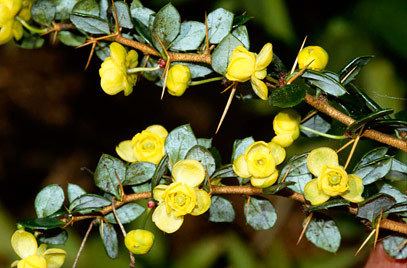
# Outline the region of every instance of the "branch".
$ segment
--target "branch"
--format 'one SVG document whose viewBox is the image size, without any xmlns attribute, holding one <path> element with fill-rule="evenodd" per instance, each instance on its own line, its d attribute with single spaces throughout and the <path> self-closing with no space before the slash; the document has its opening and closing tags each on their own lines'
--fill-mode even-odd
<svg viewBox="0 0 407 268">
<path fill-rule="evenodd" d="M 337 110 L 329 104 L 325 98 L 317 98 L 310 95 L 306 93 L 305 101 L 310 105 L 321 112 L 329 116 L 346 125 L 350 125 L 356 121 L 354 119 L 341 112 Z M 404 151 L 407 152 L 407 141 L 399 139 L 393 136 L 386 134 L 380 132 L 372 129 L 368 129 L 362 132 L 362 136 L 366 137 L 384 144 L 386 144 Z"/>
</svg>

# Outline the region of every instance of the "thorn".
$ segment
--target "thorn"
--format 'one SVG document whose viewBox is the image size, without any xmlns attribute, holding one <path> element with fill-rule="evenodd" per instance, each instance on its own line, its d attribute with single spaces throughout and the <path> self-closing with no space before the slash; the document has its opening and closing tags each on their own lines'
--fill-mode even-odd
<svg viewBox="0 0 407 268">
<path fill-rule="evenodd" d="M 340 82 L 342 84 L 350 75 L 358 66 L 354 66 L 346 75 Z"/>
<path fill-rule="evenodd" d="M 307 36 L 305 36 L 305 37 L 300 48 L 298 52 L 295 60 L 293 64 L 292 68 L 290 72 L 290 74 L 293 74 L 297 65 L 298 61 L 298 55 L 299 53 L 303 48 L 306 42 L 307 38 Z"/>
<path fill-rule="evenodd" d="M 376 231 L 376 229 L 372 230 L 372 231 L 364 241 L 355 254 L 355 256 L 359 253 L 370 239 Z"/>
<path fill-rule="evenodd" d="M 234 83 L 229 97 L 223 112 L 220 120 L 216 130 L 215 134 L 217 134 L 224 120 L 232 101 L 236 91 L 237 85 L 238 84 Z"/>
<path fill-rule="evenodd" d="M 111 0 L 112 6 L 113 15 L 115 23 L 115 29 L 116 33 L 120 34 L 121 33 L 121 29 L 119 24 L 117 10 L 114 3 L 114 0 Z"/>
<path fill-rule="evenodd" d="M 209 40 L 209 36 L 208 19 L 206 11 L 205 13 L 205 49 L 204 54 L 210 54 L 211 48 L 210 50 Z"/>
<path fill-rule="evenodd" d="M 316 110 L 314 110 L 312 111 L 303 118 L 300 123 L 302 123 L 306 121 L 318 113 L 318 111 Z"/>
<path fill-rule="evenodd" d="M 361 136 L 361 134 L 363 131 L 363 127 L 362 127 L 359 133 L 354 140 L 353 146 L 352 147 L 345 164 L 344 167 L 345 170 L 349 164 L 351 159 L 353 155 L 357 145 Z"/>
<path fill-rule="evenodd" d="M 307 65 L 307 66 L 301 70 L 288 80 L 286 84 L 289 85 L 293 82 L 305 72 L 310 64 L 313 64 L 311 63 L 315 60 L 313 60 L 308 64 Z"/>
<path fill-rule="evenodd" d="M 376 248 L 376 246 L 378 239 L 380 227 L 381 220 L 383 215 L 383 209 L 381 209 L 379 217 L 377 221 L 377 223 L 375 229 L 376 232 L 375 233 L 374 244 L 374 248 Z"/>
<path fill-rule="evenodd" d="M 312 220 L 313 214 L 314 213 L 310 213 L 304 221 L 303 224 L 303 228 L 301 233 L 297 241 L 296 245 L 298 245 L 303 237 L 308 227 L 311 220 Z"/>
<path fill-rule="evenodd" d="M 162 100 L 164 96 L 165 93 L 166 83 L 168 75 L 168 71 L 170 66 L 171 60 L 167 50 L 165 46 L 159 37 L 155 34 L 153 36 L 159 43 L 165 55 L 166 61 L 165 67 L 163 75 L 164 77 L 162 90 L 161 97 L 160 99 Z"/>
<path fill-rule="evenodd" d="M 355 141 L 355 139 L 353 139 L 349 141 L 344 145 L 336 151 L 338 153 L 343 150 L 345 149 Z"/>
<path fill-rule="evenodd" d="M 88 57 L 87 63 L 86 64 L 84 70 L 88 70 L 87 69 L 89 66 L 94 53 L 97 42 L 93 42 L 90 53 Z"/>
</svg>

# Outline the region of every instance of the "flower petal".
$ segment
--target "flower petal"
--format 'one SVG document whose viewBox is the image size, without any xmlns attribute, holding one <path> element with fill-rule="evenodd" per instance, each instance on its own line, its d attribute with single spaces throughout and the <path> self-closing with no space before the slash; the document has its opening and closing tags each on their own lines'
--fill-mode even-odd
<svg viewBox="0 0 407 268">
<path fill-rule="evenodd" d="M 330 197 L 319 190 L 318 185 L 318 183 L 316 179 L 313 179 L 307 183 L 304 188 L 304 196 L 307 200 L 311 202 L 312 205 L 320 205 L 327 201 Z"/>
<path fill-rule="evenodd" d="M 127 53 L 125 48 L 120 44 L 116 42 L 114 42 L 109 45 L 110 50 L 110 56 L 116 64 L 122 65 L 125 66 L 126 61 L 126 57 Z"/>
<path fill-rule="evenodd" d="M 181 182 L 193 187 L 197 186 L 203 182 L 205 178 L 205 170 L 203 166 L 200 162 L 196 160 L 189 159 L 187 160 L 182 160 L 176 163 L 173 168 L 172 173 L 173 178 L 177 182 Z"/>
<path fill-rule="evenodd" d="M 148 127 L 144 130 L 147 130 L 153 133 L 158 135 L 159 136 L 163 139 L 165 140 L 168 135 L 168 133 L 166 129 L 163 126 L 159 125 L 152 125 Z"/>
<path fill-rule="evenodd" d="M 309 170 L 313 175 L 317 177 L 319 176 L 321 172 L 323 167 L 327 165 L 332 166 L 337 166 L 339 165 L 338 156 L 336 152 L 332 149 L 328 147 L 321 147 L 316 149 L 315 149 L 310 152 L 307 158 L 307 166 Z"/>
<path fill-rule="evenodd" d="M 153 198 L 159 202 L 162 202 L 163 200 L 163 196 L 165 191 L 168 187 L 168 185 L 159 185 L 155 187 L 153 191 Z"/>
<path fill-rule="evenodd" d="M 183 216 L 178 217 L 168 214 L 164 204 L 160 204 L 154 211 L 152 216 L 152 220 L 156 225 L 159 229 L 167 233 L 173 233 L 178 230 L 181 226 L 183 222 L 184 218 Z"/>
<path fill-rule="evenodd" d="M 280 145 L 272 141 L 268 143 L 271 153 L 274 158 L 276 163 L 274 164 L 278 165 L 281 164 L 284 160 L 286 156 L 286 152 L 284 148 Z"/>
<path fill-rule="evenodd" d="M 116 153 L 124 160 L 132 163 L 137 161 L 136 156 L 135 158 L 132 142 L 131 140 L 127 140 L 120 142 L 118 146 L 116 146 Z"/>
<path fill-rule="evenodd" d="M 267 100 L 268 96 L 268 89 L 266 85 L 263 81 L 259 79 L 254 76 L 252 76 L 251 79 L 251 84 L 254 91 L 257 96 L 264 100 Z"/>
<path fill-rule="evenodd" d="M 19 261 L 17 267 L 20 268 L 47 268 L 47 263 L 46 259 L 42 256 L 36 255 L 31 255 Z"/>
<path fill-rule="evenodd" d="M 36 239 L 33 234 L 23 230 L 16 230 L 12 236 L 11 241 L 12 248 L 13 248 L 17 255 L 23 259 L 29 256 L 36 254 L 38 245 Z"/>
<path fill-rule="evenodd" d="M 349 174 L 348 176 L 349 180 L 348 183 L 349 189 L 341 196 L 345 199 L 354 203 L 358 203 L 364 201 L 364 198 L 361 196 L 363 192 L 364 188 L 362 179 L 358 176 L 354 174 Z"/>
<path fill-rule="evenodd" d="M 196 195 L 196 203 L 195 207 L 190 214 L 195 216 L 200 215 L 206 212 L 209 208 L 211 204 L 211 200 L 210 196 L 206 191 L 199 189 L 198 189 L 195 191 Z"/>
<path fill-rule="evenodd" d="M 64 262 L 66 257 L 66 253 L 63 249 L 55 248 L 51 248 L 47 250 L 46 250 L 43 255 L 45 257 L 47 264 L 47 268 L 58 268 L 62 266 Z"/>
<path fill-rule="evenodd" d="M 248 170 L 247 162 L 246 162 L 244 153 L 243 155 L 242 153 L 239 157 L 234 160 L 232 168 L 236 175 L 237 175 L 242 178 L 249 178 L 251 175 Z"/>
<path fill-rule="evenodd" d="M 273 58 L 272 44 L 270 43 L 266 43 L 263 47 L 259 53 L 256 58 L 256 69 L 257 71 L 260 70 L 267 68 L 267 67 L 271 62 Z"/>
<path fill-rule="evenodd" d="M 268 177 L 264 178 L 251 178 L 250 180 L 251 184 L 255 187 L 262 188 L 266 188 L 272 185 L 277 181 L 278 177 L 278 171 L 276 170 L 275 172 Z"/>
<path fill-rule="evenodd" d="M 293 139 L 291 134 L 279 134 L 272 138 L 271 142 L 275 143 L 283 147 L 287 147 L 291 145 L 293 143 L 294 139 Z"/>
</svg>

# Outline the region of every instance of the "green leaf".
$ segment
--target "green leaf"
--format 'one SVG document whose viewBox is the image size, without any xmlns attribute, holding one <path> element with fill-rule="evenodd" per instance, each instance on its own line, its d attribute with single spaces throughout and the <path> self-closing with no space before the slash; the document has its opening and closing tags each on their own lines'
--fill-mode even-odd
<svg viewBox="0 0 407 268">
<path fill-rule="evenodd" d="M 145 210 L 145 208 L 136 203 L 129 203 L 124 205 L 117 209 L 116 208 L 116 213 L 119 219 L 122 224 L 126 224 L 131 222 L 138 218 Z M 113 211 L 105 216 L 105 219 L 109 222 L 115 224 L 117 223 Z"/>
<path fill-rule="evenodd" d="M 232 165 L 233 164 L 230 164 L 223 166 L 218 169 L 213 173 L 212 178 L 223 178 L 232 177 L 236 177 L 236 175 L 233 170 Z"/>
<path fill-rule="evenodd" d="M 188 66 L 190 70 L 192 79 L 197 78 L 204 77 L 213 72 L 214 71 L 210 68 L 197 64 L 187 63 L 183 62 L 182 64 Z"/>
<path fill-rule="evenodd" d="M 154 37 L 155 34 L 167 49 L 170 44 L 178 35 L 180 31 L 181 24 L 181 20 L 180 15 L 174 6 L 170 3 L 169 3 L 158 11 L 154 19 L 152 27 L 153 38 L 152 39 L 155 46 L 159 51 L 163 51 L 159 41 Z"/>
<path fill-rule="evenodd" d="M 248 50 L 250 46 L 249 36 L 248 31 L 246 26 L 240 26 L 238 27 L 232 31 L 232 35 L 238 39 Z"/>
<path fill-rule="evenodd" d="M 56 8 L 54 2 L 51 0 L 42 0 L 40 1 L 35 1 L 32 6 L 31 11 L 31 13 L 33 20 L 40 24 L 44 25 L 49 26 L 54 19 L 55 17 L 56 12 Z"/>
<path fill-rule="evenodd" d="M 143 183 L 138 185 L 132 186 L 132 189 L 134 193 L 150 192 L 152 188 L 151 187 L 151 182 L 145 182 L 147 183 Z"/>
<path fill-rule="evenodd" d="M 295 156 L 291 158 L 283 168 L 280 173 L 278 181 L 280 182 L 285 176 L 285 182 L 294 182 L 294 185 L 290 185 L 287 187 L 298 193 L 303 194 L 304 188 L 307 182 L 309 182 L 312 178 L 312 176 L 308 169 L 306 164 L 308 153 L 303 154 Z"/>
<path fill-rule="evenodd" d="M 271 195 L 276 193 L 286 188 L 291 185 L 293 185 L 296 183 L 291 181 L 292 182 L 284 182 L 277 184 L 271 186 L 263 189 L 263 194 L 269 194 Z"/>
<path fill-rule="evenodd" d="M 171 50 L 179 50 L 181 51 L 196 50 L 205 38 L 205 26 L 203 23 L 195 21 L 186 21 L 181 24 L 180 29 L 180 33 L 176 38 L 171 45 Z"/>
<path fill-rule="evenodd" d="M 407 195 L 405 194 L 404 194 L 397 189 L 388 184 L 384 184 L 381 188 L 379 192 L 380 193 L 386 194 L 394 198 L 397 203 L 400 203 L 407 202 Z"/>
<path fill-rule="evenodd" d="M 271 91 L 270 90 L 269 101 L 270 105 L 281 108 L 287 108 L 295 106 L 303 101 L 306 92 L 304 88 L 297 85 L 292 84 L 288 85 L 287 85 L 282 88 L 278 88 Z"/>
<path fill-rule="evenodd" d="M 100 18 L 105 19 L 105 21 L 108 17 L 108 11 L 111 1 L 107 0 L 100 0 L 99 3 L 99 12 Z"/>
<path fill-rule="evenodd" d="M 212 146 L 212 138 L 207 139 L 205 138 L 199 138 L 197 139 L 198 145 L 205 147 L 207 149 L 211 148 Z"/>
<path fill-rule="evenodd" d="M 121 197 L 120 188 L 120 184 L 126 177 L 126 167 L 123 161 L 107 154 L 103 154 L 100 159 L 97 166 L 94 174 L 94 178 L 96 186 L 102 190 L 115 196 L 119 199 Z"/>
<path fill-rule="evenodd" d="M 107 254 L 110 258 L 114 259 L 118 257 L 118 242 L 117 233 L 113 226 L 111 224 L 101 221 L 99 227 L 99 232 L 101 237 Z"/>
<path fill-rule="evenodd" d="M 233 221 L 235 217 L 235 213 L 232 205 L 230 201 L 222 197 L 218 196 L 212 196 L 211 199 L 211 205 L 209 211 L 209 221 L 214 222 L 231 222 Z"/>
<path fill-rule="evenodd" d="M 68 20 L 71 12 L 74 6 L 78 1 L 79 0 L 53 0 L 54 6 L 55 4 L 56 10 L 55 19 L 58 20 Z"/>
<path fill-rule="evenodd" d="M 381 158 L 385 157 L 388 150 L 388 148 L 386 147 L 378 147 L 371 150 L 364 155 L 359 162 L 355 167 L 353 171 L 354 172 L 362 166 L 363 166 Z"/>
<path fill-rule="evenodd" d="M 240 26 L 245 24 L 254 17 L 250 17 L 252 16 L 247 15 L 247 12 L 245 12 L 240 15 L 234 16 L 233 23 L 233 27 L 234 29 L 239 27 Z"/>
<path fill-rule="evenodd" d="M 66 223 L 55 217 L 47 217 L 43 218 L 32 219 L 28 220 L 20 221 L 17 224 L 31 230 L 49 230 L 62 227 L 66 225 Z"/>
<path fill-rule="evenodd" d="M 154 19 L 155 12 L 152 10 L 148 8 L 142 7 L 133 7 L 133 4 L 130 10 L 131 16 L 131 17 L 142 23 L 145 27 L 149 27 L 150 25 L 150 21 L 151 23 Z"/>
<path fill-rule="evenodd" d="M 366 200 L 361 204 L 359 204 L 359 208 L 358 210 L 357 217 L 366 219 L 370 221 L 370 222 L 374 222 L 374 221 L 379 214 L 383 211 L 385 211 L 394 205 L 396 202 L 394 198 L 388 195 L 384 194 L 378 194 Z"/>
<path fill-rule="evenodd" d="M 163 176 L 167 170 L 167 167 L 169 163 L 169 158 L 167 154 L 166 154 L 161 160 L 158 165 L 152 178 L 151 185 L 151 190 L 153 190 L 159 183 Z M 168 140 L 168 137 L 167 138 Z"/>
<path fill-rule="evenodd" d="M 359 119 L 350 125 L 348 126 L 347 131 L 352 132 L 350 133 L 355 133 L 355 132 L 366 124 L 381 117 L 394 113 L 392 112 L 395 110 L 391 109 L 385 109 L 383 110 L 377 111 L 370 114 Z"/>
<path fill-rule="evenodd" d="M 308 240 L 316 246 L 320 248 L 333 253 L 337 252 L 340 245 L 341 239 L 341 235 L 338 228 L 333 220 L 329 219 L 319 219 L 313 218 L 310 222 L 306 231 L 305 235 Z"/>
<path fill-rule="evenodd" d="M 74 200 L 83 195 L 86 194 L 86 191 L 84 190 L 79 186 L 75 184 L 69 183 L 68 182 L 67 190 L 67 194 L 69 203 L 72 203 Z"/>
<path fill-rule="evenodd" d="M 245 150 L 253 143 L 256 141 L 252 138 L 254 137 L 247 137 L 245 138 L 240 140 L 238 139 L 234 141 L 232 155 L 231 161 L 233 162 L 235 160 L 242 154 L 244 154 Z"/>
<path fill-rule="evenodd" d="M 245 202 L 244 212 L 247 222 L 253 229 L 258 230 L 265 230 L 269 229 L 273 227 L 277 219 L 277 215 L 273 206 L 271 202 L 265 199 L 256 198 L 254 197 L 250 197 L 249 202 Z"/>
<path fill-rule="evenodd" d="M 64 44 L 68 46 L 74 46 L 74 47 L 78 46 L 82 44 L 86 41 L 86 38 L 83 36 L 76 35 L 68 31 L 60 31 L 57 36 L 60 41 Z"/>
<path fill-rule="evenodd" d="M 220 43 L 223 38 L 228 35 L 232 28 L 234 14 L 222 8 L 219 8 L 209 13 L 207 19 L 208 19 L 208 23 L 209 41 L 211 44 L 216 44 Z"/>
<path fill-rule="evenodd" d="M 367 107 L 369 110 L 374 111 L 382 110 L 382 107 L 378 104 L 372 99 L 362 90 L 357 87 L 351 83 L 346 87 L 349 92 L 349 95 L 352 96 L 355 101 L 357 101 L 357 105 L 360 105 L 360 103 L 364 103 Z"/>
<path fill-rule="evenodd" d="M 131 185 L 140 184 L 149 181 L 153 176 L 155 172 L 156 167 L 154 164 L 147 162 L 137 162 L 132 164 L 127 167 L 125 179 L 123 183 L 123 185 Z"/>
<path fill-rule="evenodd" d="M 394 205 L 390 208 L 387 211 L 386 209 L 386 214 L 394 213 L 398 214 L 402 217 L 403 217 L 407 218 L 407 202 L 403 202 Z"/>
<path fill-rule="evenodd" d="M 372 183 L 386 176 L 389 172 L 391 168 L 392 162 L 392 158 L 388 156 L 384 157 L 379 159 L 377 159 L 369 163 L 362 166 L 359 166 L 357 170 L 354 171 L 354 175 L 355 174 L 362 178 L 364 186 Z"/>
<path fill-rule="evenodd" d="M 238 39 L 231 34 L 228 34 L 228 35 L 224 37 L 217 47 L 214 50 L 212 54 L 212 68 L 218 73 L 224 75 L 226 72 L 229 61 L 230 56 L 232 52 L 237 46 L 242 45 L 243 45 Z"/>
<path fill-rule="evenodd" d="M 76 27 L 80 30 L 93 34 L 109 34 L 110 32 L 109 26 L 106 20 L 100 18 L 99 13 L 99 5 L 93 0 L 82 0 L 77 3 L 73 8 L 70 17 L 70 19 Z"/>
<path fill-rule="evenodd" d="M 119 21 L 119 25 L 124 28 L 131 29 L 133 28 L 133 24 L 131 19 L 130 12 L 128 5 L 125 2 L 121 1 L 114 1 L 117 13 L 118 21 Z"/>
<path fill-rule="evenodd" d="M 185 159 L 187 152 L 194 146 L 198 144 L 195 136 L 189 124 L 187 125 L 183 125 L 176 128 L 170 132 L 166 139 L 165 144 L 165 150 L 169 157 L 169 166 L 172 170 L 172 166 L 179 161 Z"/>
<path fill-rule="evenodd" d="M 399 178 L 402 180 L 407 180 L 407 164 L 403 163 L 400 161 L 394 158 L 392 158 L 392 162 L 391 171 L 392 178 Z"/>
<path fill-rule="evenodd" d="M 345 85 L 354 80 L 360 71 L 374 56 L 373 55 L 369 55 L 367 56 L 363 56 L 355 58 L 340 71 L 340 81 L 342 81 L 342 84 Z"/>
<path fill-rule="evenodd" d="M 345 94 L 346 93 L 346 89 L 341 85 L 339 81 L 336 80 L 329 75 L 325 73 L 315 71 L 307 70 L 302 76 L 308 83 L 333 96 L 340 96 Z"/>
<path fill-rule="evenodd" d="M 186 156 L 186 159 L 193 159 L 199 161 L 204 167 L 209 177 L 213 174 L 216 169 L 216 165 L 214 157 L 212 155 L 209 150 L 202 146 L 198 145 L 196 145 L 189 150 Z"/>
<path fill-rule="evenodd" d="M 64 245 L 68 238 L 68 234 L 66 230 L 60 229 L 56 229 L 54 230 L 41 233 L 38 237 L 37 236 L 39 242 L 50 245 Z"/>
<path fill-rule="evenodd" d="M 35 199 L 35 208 L 38 218 L 43 218 L 51 215 L 56 212 L 61 208 L 63 204 L 65 199 L 63 189 L 59 185 L 53 184 L 45 187 L 38 193 Z"/>
<path fill-rule="evenodd" d="M 317 206 L 310 206 L 307 210 L 311 212 L 323 210 L 328 210 L 329 208 L 336 207 L 345 206 L 349 206 L 350 202 L 344 199 L 340 198 L 341 199 L 333 199 L 326 202 L 321 205 Z"/>
<path fill-rule="evenodd" d="M 389 255 L 395 259 L 402 260 L 406 259 L 407 257 L 407 238 L 399 236 L 389 236 L 383 240 L 383 246 L 385 250 Z"/>
<path fill-rule="evenodd" d="M 331 125 L 320 116 L 317 114 L 309 119 L 303 123 L 301 124 L 304 126 L 318 131 L 322 133 L 327 133 L 331 127 Z M 308 137 L 318 137 L 318 135 L 307 131 L 302 130 L 300 131 Z"/>
<path fill-rule="evenodd" d="M 15 44 L 20 47 L 26 49 L 37 49 L 42 47 L 45 41 L 44 39 L 37 35 L 31 35 L 33 34 L 26 32 L 28 31 L 24 31 L 23 36 L 20 40 L 15 40 Z"/>
<path fill-rule="evenodd" d="M 71 211 L 78 212 L 82 214 L 86 214 L 92 212 L 96 212 L 100 211 L 103 207 L 111 205 L 111 201 L 104 197 L 92 194 L 86 194 L 81 196 L 76 199 L 70 204 L 69 209 Z"/>
</svg>

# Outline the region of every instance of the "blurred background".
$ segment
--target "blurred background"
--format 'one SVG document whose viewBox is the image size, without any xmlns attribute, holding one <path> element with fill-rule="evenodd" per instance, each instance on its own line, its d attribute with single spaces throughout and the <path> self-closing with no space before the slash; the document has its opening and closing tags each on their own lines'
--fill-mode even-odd
<svg viewBox="0 0 407 268">
<path fill-rule="evenodd" d="M 46 184 L 57 183 L 65 188 L 68 182 L 77 183 L 89 192 L 95 191 L 91 174 L 82 168 L 94 170 L 101 153 L 114 154 L 115 145 L 152 124 L 162 124 L 169 130 L 181 124 L 190 123 L 198 137 L 213 137 L 215 145 L 221 152 L 225 164 L 229 160 L 234 139 L 253 135 L 258 140 L 269 140 L 272 136 L 272 119 L 275 111 L 262 101 L 234 101 L 219 134 L 213 134 L 227 99 L 218 83 L 190 88 L 181 99 L 167 95 L 160 101 L 161 89 L 146 81 L 140 81 L 130 96 L 108 96 L 100 89 L 98 71 L 101 62 L 95 57 L 88 70 L 83 71 L 90 48 L 74 49 L 62 45 L 52 46 L 49 41 L 43 49 L 25 50 L 10 44 L 0 47 L 0 267 L 7 267 L 17 257 L 10 247 L 10 238 L 18 219 L 35 217 L 33 203 L 36 193 Z M 252 51 L 259 51 L 265 42 L 272 42 L 274 51 L 287 66 L 291 66 L 303 38 L 308 35 L 308 45 L 321 45 L 330 54 L 329 70 L 338 71 L 356 56 L 377 55 L 363 70 L 357 80 L 357 84 L 382 106 L 402 110 L 406 103 L 407 15 L 407 2 L 403 0 L 312 1 L 256 0 L 210 0 L 206 1 L 186 0 L 172 0 L 173 4 L 179 9 L 183 20 L 203 20 L 205 12 L 221 6 L 238 14 L 245 12 L 255 18 L 247 23 Z M 370 244 L 355 258 L 354 253 L 368 234 L 362 224 L 340 212 L 333 212 L 342 235 L 341 247 L 335 255 L 316 248 L 305 239 L 296 245 L 304 218 L 301 206 L 285 198 L 272 198 L 278 214 L 277 223 L 271 231 L 254 232 L 243 220 L 243 199 L 236 196 L 233 201 L 237 214 L 236 222 L 229 224 L 209 224 L 206 216 L 188 217 L 180 230 L 173 235 L 165 235 L 155 229 L 151 221 L 147 221 L 147 228 L 156 232 L 156 244 L 148 255 L 137 258 L 137 267 L 313 267 L 362 267 L 372 246 Z M 122 249 L 119 260 L 109 260 L 95 230 L 79 261 L 79 267 L 127 267 L 129 255 Z M 71 228 L 69 239 L 65 247 L 68 253 L 67 268 L 71 265 L 87 226 L 79 224 Z M 323 145 L 339 146 L 340 144 L 317 138 L 305 144 L 300 138 L 288 151 L 289 156 Z M 152 0 L 142 2 L 145 6 L 157 10 L 168 2 Z M 143 217 L 127 229 L 143 228 L 145 221 Z M 369 145 L 369 141 L 363 141 L 360 148 Z"/>
</svg>

